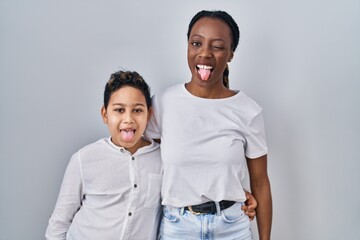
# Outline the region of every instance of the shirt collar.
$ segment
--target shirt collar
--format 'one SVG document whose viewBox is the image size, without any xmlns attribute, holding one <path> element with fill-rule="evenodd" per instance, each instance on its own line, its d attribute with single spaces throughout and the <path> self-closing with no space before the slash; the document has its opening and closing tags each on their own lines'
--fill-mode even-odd
<svg viewBox="0 0 360 240">
<path fill-rule="evenodd" d="M 151 151 L 158 148 L 159 146 L 160 145 L 153 140 L 154 139 L 144 137 L 146 140 L 150 142 L 150 144 L 137 150 L 134 154 L 135 155 L 137 155 Z M 126 152 L 130 154 L 124 147 L 121 147 L 114 144 L 111 140 L 111 136 L 106 139 L 106 140 L 110 146 L 117 150 L 118 151 L 123 152 L 127 151 Z"/>
</svg>

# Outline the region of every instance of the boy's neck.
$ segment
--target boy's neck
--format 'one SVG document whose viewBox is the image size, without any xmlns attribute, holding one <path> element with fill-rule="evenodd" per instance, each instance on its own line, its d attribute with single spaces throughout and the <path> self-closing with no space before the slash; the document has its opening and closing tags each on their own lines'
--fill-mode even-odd
<svg viewBox="0 0 360 240">
<path fill-rule="evenodd" d="M 128 148 L 123 147 L 127 150 L 127 151 L 131 153 L 131 155 L 135 154 L 138 150 L 139 149 L 146 146 L 150 145 L 151 143 L 150 141 L 143 137 L 132 147 Z"/>
</svg>

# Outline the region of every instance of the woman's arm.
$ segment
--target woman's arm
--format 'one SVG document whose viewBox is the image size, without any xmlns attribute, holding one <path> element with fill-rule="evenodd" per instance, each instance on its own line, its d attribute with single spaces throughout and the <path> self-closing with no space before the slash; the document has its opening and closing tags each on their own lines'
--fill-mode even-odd
<svg viewBox="0 0 360 240">
<path fill-rule="evenodd" d="M 271 194 L 270 183 L 267 172 L 267 154 L 258 158 L 252 159 L 247 158 L 248 170 L 249 168 L 250 184 L 252 193 L 256 199 L 258 204 L 257 209 L 257 222 L 260 240 L 269 240 L 271 235 L 272 215 L 272 199 Z"/>
</svg>

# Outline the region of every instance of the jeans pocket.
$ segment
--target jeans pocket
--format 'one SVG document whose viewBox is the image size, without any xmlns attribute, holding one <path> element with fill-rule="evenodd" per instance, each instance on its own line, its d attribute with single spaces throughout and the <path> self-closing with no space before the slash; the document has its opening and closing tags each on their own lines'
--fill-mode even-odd
<svg viewBox="0 0 360 240">
<path fill-rule="evenodd" d="M 176 212 L 171 210 L 172 209 L 167 209 L 167 208 L 165 205 L 163 208 L 163 220 L 170 222 L 175 223 L 179 221 L 179 213 L 177 210 Z"/>
<path fill-rule="evenodd" d="M 242 209 L 241 210 L 242 203 L 238 202 L 239 203 L 236 203 L 232 206 L 222 211 L 221 214 L 223 221 L 227 223 L 232 223 L 236 222 L 245 217 L 246 217 L 246 215 Z"/>
</svg>

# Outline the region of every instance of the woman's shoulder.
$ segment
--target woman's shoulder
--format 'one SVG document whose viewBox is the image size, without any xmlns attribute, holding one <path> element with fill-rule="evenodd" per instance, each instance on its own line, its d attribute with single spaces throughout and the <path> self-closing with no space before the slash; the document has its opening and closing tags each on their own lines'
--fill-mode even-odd
<svg viewBox="0 0 360 240">
<path fill-rule="evenodd" d="M 238 92 L 233 99 L 236 103 L 238 105 L 242 108 L 240 109 L 246 110 L 249 114 L 254 115 L 256 115 L 262 112 L 262 108 L 253 98 L 249 96 L 243 91 L 236 91 Z"/>
<path fill-rule="evenodd" d="M 177 84 L 173 85 L 164 89 L 163 89 L 158 92 L 154 94 L 154 97 L 162 97 L 174 94 L 174 93 L 178 93 L 183 92 L 184 86 L 183 84 Z"/>
</svg>

